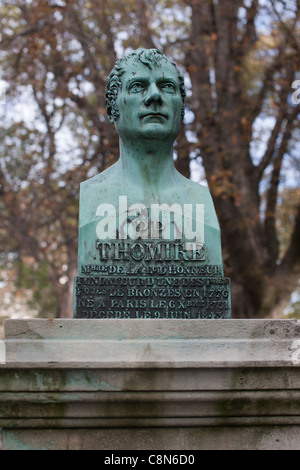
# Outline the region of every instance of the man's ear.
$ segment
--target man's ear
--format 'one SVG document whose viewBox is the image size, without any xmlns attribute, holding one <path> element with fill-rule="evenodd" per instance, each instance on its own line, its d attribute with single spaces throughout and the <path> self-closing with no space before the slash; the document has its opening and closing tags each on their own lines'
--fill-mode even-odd
<svg viewBox="0 0 300 470">
<path fill-rule="evenodd" d="M 115 104 L 114 106 L 109 106 L 111 107 L 107 108 L 107 113 L 109 120 L 111 124 L 115 124 L 117 122 L 119 115 L 118 109 Z"/>
</svg>

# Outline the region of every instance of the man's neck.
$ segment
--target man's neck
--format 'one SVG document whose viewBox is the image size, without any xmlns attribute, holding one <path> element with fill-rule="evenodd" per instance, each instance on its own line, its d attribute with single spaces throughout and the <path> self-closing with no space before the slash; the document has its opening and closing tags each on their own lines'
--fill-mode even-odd
<svg viewBox="0 0 300 470">
<path fill-rule="evenodd" d="M 169 185 L 175 172 L 173 160 L 173 147 L 160 142 L 161 145 L 156 145 L 152 143 L 142 145 L 124 145 L 120 139 L 120 163 L 122 166 L 122 171 L 127 182 L 132 184 L 134 186 L 138 185 L 146 188 L 148 187 L 151 191 L 165 188 Z"/>
</svg>

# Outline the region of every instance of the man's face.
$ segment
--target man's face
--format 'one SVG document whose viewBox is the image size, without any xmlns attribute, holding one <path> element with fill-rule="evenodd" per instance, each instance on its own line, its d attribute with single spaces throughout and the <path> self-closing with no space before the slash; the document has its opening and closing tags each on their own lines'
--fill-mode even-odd
<svg viewBox="0 0 300 470">
<path fill-rule="evenodd" d="M 181 122 L 182 99 L 179 87 L 177 72 L 174 66 L 169 62 L 162 60 L 158 67 L 152 66 L 152 70 L 147 66 L 130 58 L 126 71 L 121 78 L 122 86 L 118 96 L 116 104 L 119 111 L 119 118 L 115 124 L 118 132 L 124 143 L 129 139 L 132 143 L 139 140 L 140 138 L 150 140 L 152 139 L 168 141 L 173 143 L 179 133 Z"/>
</svg>

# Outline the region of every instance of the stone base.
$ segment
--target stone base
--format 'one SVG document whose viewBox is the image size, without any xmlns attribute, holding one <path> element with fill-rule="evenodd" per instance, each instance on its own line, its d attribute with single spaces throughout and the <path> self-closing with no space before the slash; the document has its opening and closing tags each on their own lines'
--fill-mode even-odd
<svg viewBox="0 0 300 470">
<path fill-rule="evenodd" d="M 203 427 L 153 428 L 149 427 L 126 429 L 127 428 L 101 429 L 35 429 L 6 430 L 4 434 L 4 449 L 15 450 L 103 450 L 111 451 L 124 450 L 131 450 L 134 457 L 135 451 L 144 450 L 152 450 L 165 451 L 176 450 L 185 452 L 199 450 L 299 450 L 299 426 L 237 426 Z"/>
<path fill-rule="evenodd" d="M 27 449 L 180 450 L 227 449 L 300 449 L 300 322 L 296 320 L 38 320 L 8 320 L 5 325 L 6 364 L 0 364 L 0 426 L 3 430 L 3 448 L 8 450 Z"/>
</svg>

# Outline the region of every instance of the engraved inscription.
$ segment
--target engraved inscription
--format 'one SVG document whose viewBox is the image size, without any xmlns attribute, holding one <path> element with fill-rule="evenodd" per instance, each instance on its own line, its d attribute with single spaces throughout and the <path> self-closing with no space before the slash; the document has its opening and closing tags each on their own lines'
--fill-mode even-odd
<svg viewBox="0 0 300 470">
<path fill-rule="evenodd" d="M 208 318 L 228 318 L 230 310 L 230 294 L 229 290 L 230 282 L 229 278 L 219 277 L 184 277 L 180 276 L 166 277 L 153 276 L 133 277 L 116 276 L 86 277 L 77 277 L 75 285 L 76 313 L 76 318 L 185 318 L 189 319 Z"/>
<path fill-rule="evenodd" d="M 105 261 L 109 260 L 116 261 L 130 261 L 139 262 L 143 260 L 148 262 L 149 261 L 205 261 L 205 252 L 203 244 L 191 243 L 188 244 L 189 249 L 186 248 L 186 243 L 165 240 L 157 242 L 150 241 L 140 240 L 134 242 L 130 241 L 107 241 L 97 240 L 96 245 L 99 255 L 99 261 Z"/>
<path fill-rule="evenodd" d="M 95 274 L 107 275 L 117 274 L 124 275 L 135 275 L 133 274 L 146 275 L 171 276 L 175 275 L 178 276 L 192 275 L 205 276 L 222 276 L 221 266 L 215 265 L 192 266 L 186 265 L 154 265 L 150 264 L 146 266 L 142 266 L 137 264 L 133 265 L 94 265 L 90 264 L 81 266 L 81 275 L 97 275 Z"/>
</svg>

